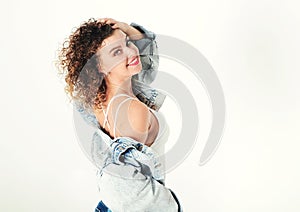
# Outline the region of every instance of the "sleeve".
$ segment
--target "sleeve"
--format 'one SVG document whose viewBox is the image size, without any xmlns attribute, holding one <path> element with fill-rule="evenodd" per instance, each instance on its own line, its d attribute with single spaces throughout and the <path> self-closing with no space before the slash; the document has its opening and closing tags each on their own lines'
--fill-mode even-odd
<svg viewBox="0 0 300 212">
<path fill-rule="evenodd" d="M 154 212 L 158 211 L 173 212 L 181 211 L 180 203 L 174 193 L 164 185 L 164 180 L 161 175 L 161 165 L 153 154 L 155 154 L 151 149 L 139 143 L 132 144 L 129 138 L 120 138 L 120 141 L 116 140 L 111 146 L 113 150 L 111 163 L 107 165 L 103 171 L 98 185 L 103 202 L 113 211 L 124 211 L 125 207 L 129 211 L 143 211 Z"/>
<path fill-rule="evenodd" d="M 129 179 L 123 178 L 104 171 L 99 182 L 100 194 L 104 203 L 113 211 L 124 211 L 125 207 L 128 211 L 137 212 L 143 211 L 154 212 L 160 211 L 169 212 L 176 212 L 181 211 L 180 206 L 177 202 L 173 195 L 171 190 L 166 187 L 162 184 L 150 177 L 143 175 L 137 171 L 135 179 Z M 111 166 L 118 166 L 117 169 L 121 169 L 124 168 L 124 171 L 128 171 L 128 167 L 123 167 L 115 164 L 111 164 Z"/>
<path fill-rule="evenodd" d="M 148 84 L 151 84 L 157 75 L 159 63 L 159 56 L 157 43 L 155 39 L 156 35 L 152 32 L 147 30 L 142 26 L 135 23 L 131 23 L 131 25 L 144 34 L 144 38 L 137 40 L 133 40 L 133 42 L 137 47 L 139 49 L 142 66 L 142 71 L 132 77 L 132 82 L 134 94 L 143 102 L 149 107 L 157 111 L 162 105 L 165 99 L 166 95 L 152 87 Z"/>
<path fill-rule="evenodd" d="M 143 27 L 135 23 L 131 23 L 131 25 L 142 33 L 144 34 L 144 38 L 143 38 L 139 40 L 134 40 L 132 41 L 137 47 L 139 49 L 142 66 L 142 71 L 138 74 L 133 77 L 136 78 L 136 79 L 144 83 L 149 84 L 155 79 L 157 73 L 159 62 L 158 48 L 157 46 L 156 39 L 155 41 L 156 35 L 152 32 L 147 30 Z"/>
<path fill-rule="evenodd" d="M 86 123 L 91 126 L 97 128 L 101 127 L 100 126 L 98 122 L 96 117 L 91 110 L 84 108 L 83 104 L 82 103 L 78 101 L 74 101 L 74 112 L 79 113 L 82 118 L 85 122 Z"/>
</svg>

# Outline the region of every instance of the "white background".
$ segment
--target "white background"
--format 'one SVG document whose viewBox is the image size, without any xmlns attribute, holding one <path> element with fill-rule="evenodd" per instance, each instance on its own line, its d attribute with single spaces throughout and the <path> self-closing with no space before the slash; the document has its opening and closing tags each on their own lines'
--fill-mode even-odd
<svg viewBox="0 0 300 212">
<path fill-rule="evenodd" d="M 179 1 L 122 1 L 57 1 L 19 1 L 13 0 L 8 3 L 1 3 L 1 32 L 0 36 L 1 52 L 1 73 L 0 84 L 1 88 L 0 181 L 0 211 L 10 212 L 15 211 L 74 211 L 78 212 L 93 211 L 100 198 L 97 191 L 94 167 L 82 152 L 78 144 L 73 123 L 72 105 L 70 105 L 63 90 L 63 80 L 58 77 L 54 62 L 57 49 L 73 28 L 90 18 L 110 17 L 127 22 L 136 22 L 157 33 L 176 37 L 189 43 L 199 50 L 208 60 L 215 70 L 224 89 L 227 110 L 225 131 L 219 148 L 211 160 L 204 166 L 198 165 L 202 148 L 209 131 L 211 117 L 208 99 L 202 86 L 194 84 L 200 91 L 194 93 L 198 104 L 200 125 L 199 138 L 197 144 L 187 159 L 174 170 L 167 175 L 167 186 L 176 192 L 183 206 L 185 211 L 237 212 L 256 211 L 300 211 L 299 195 L 300 187 L 299 155 L 300 145 L 299 126 L 300 114 L 299 84 L 300 14 L 300 2 L 295 0 L 245 0 Z M 166 113 L 173 131 L 177 126 L 173 125 L 172 113 Z M 177 64 L 168 64 L 168 60 L 162 60 L 162 68 Z M 182 81 L 186 80 L 188 76 L 182 74 Z"/>
</svg>

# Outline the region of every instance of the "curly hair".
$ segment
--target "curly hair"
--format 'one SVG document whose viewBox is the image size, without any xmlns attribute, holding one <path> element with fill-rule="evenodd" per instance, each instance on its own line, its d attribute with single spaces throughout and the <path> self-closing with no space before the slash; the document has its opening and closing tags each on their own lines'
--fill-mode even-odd
<svg viewBox="0 0 300 212">
<path fill-rule="evenodd" d="M 64 42 L 58 56 L 58 68 L 61 74 L 65 75 L 65 82 L 67 83 L 65 90 L 71 99 L 77 102 L 80 102 L 84 108 L 89 109 L 95 108 L 100 109 L 103 101 L 105 101 L 106 85 L 103 74 L 99 71 L 100 63 L 99 58 L 95 55 L 103 40 L 112 35 L 114 29 L 109 25 L 101 23 L 92 18 L 80 25 Z"/>
</svg>

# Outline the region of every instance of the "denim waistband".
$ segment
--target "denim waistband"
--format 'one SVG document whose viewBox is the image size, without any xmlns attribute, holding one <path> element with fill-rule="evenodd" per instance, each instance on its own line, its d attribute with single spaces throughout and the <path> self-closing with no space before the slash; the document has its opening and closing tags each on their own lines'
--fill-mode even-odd
<svg viewBox="0 0 300 212">
<path fill-rule="evenodd" d="M 101 201 L 100 201 L 95 209 L 95 212 L 113 212 Z"/>
</svg>

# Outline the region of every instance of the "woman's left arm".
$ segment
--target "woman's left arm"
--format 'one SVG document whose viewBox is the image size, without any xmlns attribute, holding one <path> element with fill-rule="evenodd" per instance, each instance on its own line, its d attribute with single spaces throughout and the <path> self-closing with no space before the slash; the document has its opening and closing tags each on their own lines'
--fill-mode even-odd
<svg viewBox="0 0 300 212">
<path fill-rule="evenodd" d="M 98 20 L 103 23 L 109 24 L 115 29 L 119 29 L 126 33 L 135 45 L 139 50 L 140 59 L 142 64 L 142 70 L 137 74 L 132 77 L 133 92 L 139 99 L 149 107 L 153 109 L 158 111 L 162 105 L 165 99 L 166 95 L 159 91 L 149 86 L 153 82 L 156 77 L 158 71 L 159 61 L 158 49 L 157 44 L 155 39 L 156 35 L 152 32 L 147 30 L 142 26 L 135 23 L 128 24 L 123 22 L 119 22 L 113 19 L 107 18 Z"/>
<path fill-rule="evenodd" d="M 144 34 L 134 27 L 124 22 L 120 22 L 110 18 L 102 18 L 104 19 L 99 19 L 99 22 L 111 25 L 112 28 L 115 29 L 119 29 L 121 30 L 130 37 L 131 40 L 139 40 L 143 38 L 144 38 Z"/>
<path fill-rule="evenodd" d="M 142 65 L 142 70 L 132 78 L 135 80 L 137 80 L 142 83 L 148 84 L 152 83 L 156 76 L 158 69 L 159 62 L 159 58 L 156 40 L 155 39 L 156 37 L 154 33 L 145 29 L 144 27 L 135 23 L 128 24 L 123 22 L 120 22 L 110 18 L 99 19 L 100 23 L 110 24 L 113 29 L 119 29 L 129 36 L 130 40 L 134 43 L 139 50 L 140 57 Z"/>
</svg>

